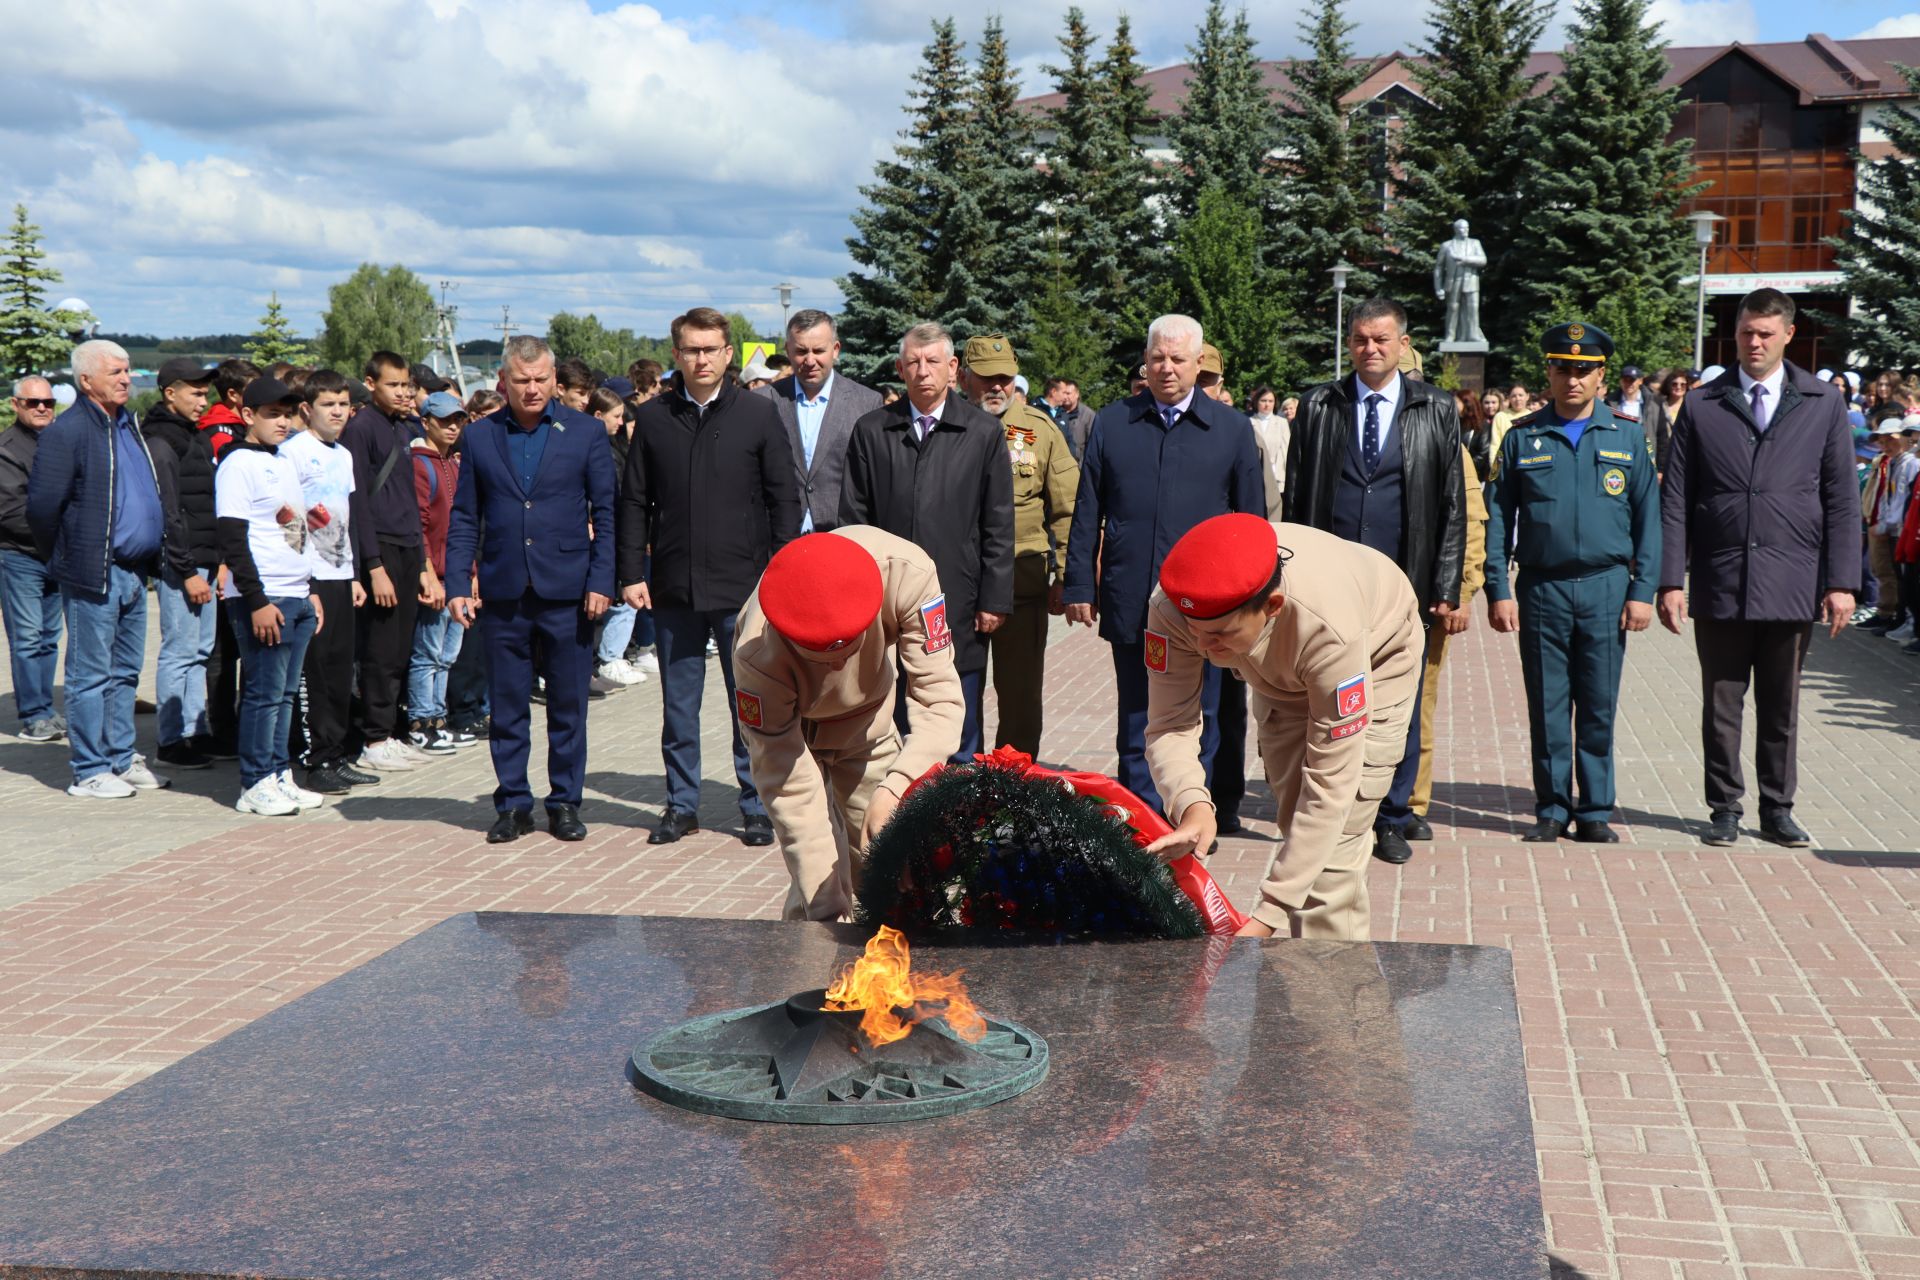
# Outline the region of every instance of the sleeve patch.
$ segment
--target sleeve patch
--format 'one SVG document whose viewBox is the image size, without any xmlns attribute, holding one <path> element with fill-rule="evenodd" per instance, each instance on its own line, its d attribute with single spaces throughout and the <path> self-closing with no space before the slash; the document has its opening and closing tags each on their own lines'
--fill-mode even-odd
<svg viewBox="0 0 1920 1280">
<path fill-rule="evenodd" d="M 1369 716 L 1363 714 L 1357 719 L 1347 723 L 1333 727 L 1329 731 L 1329 741 L 1337 741 L 1350 737 L 1360 732 L 1366 728 L 1369 722 Z"/>
<path fill-rule="evenodd" d="M 762 705 L 759 696 L 742 689 L 736 689 L 735 697 L 739 721 L 743 726 L 758 729 L 763 727 Z"/>
<path fill-rule="evenodd" d="M 1164 674 L 1167 669 L 1167 638 L 1149 630 L 1145 632 L 1144 657 L 1145 666 L 1150 670 Z"/>
<path fill-rule="evenodd" d="M 948 621 L 944 594 L 921 605 L 920 610 L 927 635 L 926 651 L 930 653 L 942 651 L 950 647 L 952 636 Z"/>
<path fill-rule="evenodd" d="M 1351 716 L 1365 711 L 1367 707 L 1366 677 L 1363 673 L 1340 683 L 1336 688 L 1336 714 L 1340 717 Z"/>
</svg>

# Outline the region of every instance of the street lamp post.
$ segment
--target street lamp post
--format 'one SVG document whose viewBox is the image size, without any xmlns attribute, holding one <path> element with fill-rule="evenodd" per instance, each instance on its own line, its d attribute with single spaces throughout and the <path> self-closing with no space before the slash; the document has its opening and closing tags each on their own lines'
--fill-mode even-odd
<svg viewBox="0 0 1920 1280">
<path fill-rule="evenodd" d="M 1705 211 L 1697 211 L 1686 216 L 1693 225 L 1694 235 L 1699 251 L 1699 269 L 1697 278 L 1696 325 L 1693 366 L 1696 370 L 1703 367 L 1705 278 L 1709 253 L 1716 234 L 1716 224 L 1726 220 L 1720 215 Z"/>
<path fill-rule="evenodd" d="M 790 283 L 783 283 L 774 287 L 779 296 L 781 305 L 783 309 L 783 334 L 789 318 L 790 306 L 795 286 Z"/>
<path fill-rule="evenodd" d="M 1353 268 L 1341 258 L 1330 270 L 1336 301 L 1336 310 L 1333 347 L 1334 359 L 1334 381 L 1338 381 L 1341 376 L 1343 334 L 1343 300 L 1348 276 Z"/>
</svg>

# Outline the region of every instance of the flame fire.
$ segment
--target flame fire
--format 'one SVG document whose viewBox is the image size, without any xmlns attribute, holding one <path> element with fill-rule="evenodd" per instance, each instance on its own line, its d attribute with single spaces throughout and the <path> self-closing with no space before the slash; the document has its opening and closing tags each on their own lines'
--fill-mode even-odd
<svg viewBox="0 0 1920 1280">
<path fill-rule="evenodd" d="M 910 968 L 908 943 L 899 931 L 883 924 L 867 945 L 863 956 L 843 970 L 826 993 L 824 1007 L 831 1011 L 862 1011 L 861 1030 L 871 1044 L 878 1047 L 907 1037 L 913 1024 L 935 1017 L 942 1017 L 955 1034 L 966 1041 L 978 1041 L 986 1031 L 985 1019 L 967 995 L 960 970 L 950 974 L 913 973 Z"/>
</svg>

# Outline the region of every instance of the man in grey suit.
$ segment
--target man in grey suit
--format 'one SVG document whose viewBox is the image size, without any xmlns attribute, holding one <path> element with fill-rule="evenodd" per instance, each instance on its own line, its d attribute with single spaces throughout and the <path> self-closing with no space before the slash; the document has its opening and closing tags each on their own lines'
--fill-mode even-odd
<svg viewBox="0 0 1920 1280">
<path fill-rule="evenodd" d="M 794 371 L 757 392 L 773 399 L 792 448 L 805 512 L 801 532 L 826 531 L 838 526 L 848 443 L 855 421 L 882 406 L 881 396 L 870 388 L 836 374 L 834 367 L 841 349 L 831 315 L 808 308 L 793 315 L 788 324 L 785 349 Z"/>
</svg>

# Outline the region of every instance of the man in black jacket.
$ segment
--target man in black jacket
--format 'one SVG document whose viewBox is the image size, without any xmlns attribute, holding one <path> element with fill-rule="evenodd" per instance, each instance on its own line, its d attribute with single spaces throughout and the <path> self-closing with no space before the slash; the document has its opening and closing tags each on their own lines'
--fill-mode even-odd
<svg viewBox="0 0 1920 1280">
<path fill-rule="evenodd" d="M 936 628 L 950 635 L 965 702 L 965 720 L 954 762 L 968 762 L 982 747 L 982 702 L 987 655 L 985 637 L 998 629 L 1014 610 L 1014 524 L 1012 479 L 1000 420 L 963 400 L 954 388 L 958 368 L 952 338 L 941 325 L 917 324 L 904 336 L 896 369 L 908 393 L 901 400 L 865 415 L 855 424 L 849 444 L 840 511 L 841 525 L 872 525 L 914 542 L 933 557 L 944 596 L 928 619 L 930 649 Z M 897 703 L 896 719 L 903 737 L 907 732 L 905 695 Z"/>
<path fill-rule="evenodd" d="M 1374 297 L 1353 312 L 1346 338 L 1355 376 L 1315 387 L 1301 398 L 1290 443 L 1284 497 L 1285 520 L 1319 528 L 1374 548 L 1395 560 L 1410 579 L 1423 610 L 1451 635 L 1467 629 L 1469 614 L 1458 607 L 1466 539 L 1466 506 L 1458 412 L 1453 394 L 1404 377 L 1397 368 L 1408 347 L 1406 310 L 1392 299 Z M 1409 807 L 1420 755 L 1420 707 L 1415 700 L 1405 752 L 1376 818 L 1374 857 L 1397 865 L 1411 858 L 1408 838 L 1431 839 L 1431 830 Z"/>
<path fill-rule="evenodd" d="M 733 758 L 744 825 L 743 844 L 771 845 L 773 828 L 752 781 L 749 758 L 735 713 L 733 643 L 736 618 L 773 553 L 798 535 L 803 511 L 787 436 L 773 403 L 726 380 L 733 353 L 727 316 L 703 306 L 678 317 L 672 323 L 677 386 L 638 408 L 620 491 L 617 525 L 617 575 L 626 604 L 654 611 L 663 702 L 662 752 L 667 781 L 667 809 L 648 843 L 667 844 L 697 830 L 701 779 L 700 716 L 708 639 L 716 643 L 729 702 Z"/>
<path fill-rule="evenodd" d="M 212 585 L 222 559 L 215 520 L 214 461 L 210 446 L 196 425 L 206 410 L 214 370 L 189 357 L 174 357 L 161 364 L 157 378 L 161 399 L 141 424 L 156 468 L 173 476 L 175 500 L 167 512 L 166 556 L 156 593 L 160 614 L 160 646 L 156 671 L 157 759 L 176 768 L 205 769 L 212 759 L 203 749 L 209 735 L 207 708 L 208 665 L 215 650 L 217 614 Z"/>
<path fill-rule="evenodd" d="M 62 622 L 62 601 L 58 581 L 49 574 L 44 556 L 38 551 L 27 517 L 27 488 L 40 434 L 54 419 L 56 406 L 50 382 L 36 375 L 19 379 L 11 389 L 15 426 L 0 433 L 0 611 L 3 615 L 22 739 L 34 742 L 51 742 L 66 733 L 65 723 L 54 710 L 53 695 Z"/>
</svg>

